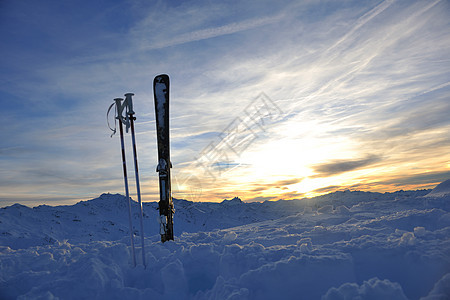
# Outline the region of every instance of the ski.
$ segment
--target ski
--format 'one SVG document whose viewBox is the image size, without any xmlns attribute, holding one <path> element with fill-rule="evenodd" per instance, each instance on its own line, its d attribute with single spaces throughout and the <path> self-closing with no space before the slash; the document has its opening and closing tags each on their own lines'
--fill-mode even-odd
<svg viewBox="0 0 450 300">
<path fill-rule="evenodd" d="M 156 121 L 157 138 L 158 158 L 158 165 L 156 170 L 159 174 L 160 199 L 159 204 L 161 241 L 163 242 L 174 239 L 173 228 L 173 219 L 174 209 L 171 192 L 171 174 L 170 170 L 172 166 L 170 159 L 169 123 L 169 77 L 165 74 L 155 76 L 153 83 L 154 98 Z"/>
</svg>

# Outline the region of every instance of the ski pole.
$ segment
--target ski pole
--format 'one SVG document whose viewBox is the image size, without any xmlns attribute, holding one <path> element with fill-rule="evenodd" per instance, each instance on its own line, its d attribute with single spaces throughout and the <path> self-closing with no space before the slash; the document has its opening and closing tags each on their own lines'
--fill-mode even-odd
<svg viewBox="0 0 450 300">
<path fill-rule="evenodd" d="M 132 252 L 133 266 L 136 267 L 136 259 L 134 242 L 133 235 L 132 221 L 131 208 L 131 203 L 129 195 L 128 181 L 127 176 L 126 162 L 124 142 L 124 138 L 122 122 L 122 115 L 118 114 L 119 125 L 121 144 L 122 159 L 123 167 L 124 179 L 126 196 L 128 203 L 129 226 L 130 228 L 130 237 Z M 117 98 L 113 100 L 117 101 L 116 102 L 116 106 L 119 108 L 121 107 L 121 101 L 124 99 L 120 98 Z M 122 110 L 118 109 L 118 112 Z"/>
<path fill-rule="evenodd" d="M 132 99 L 133 93 L 125 93 L 126 100 L 128 104 L 129 110 L 128 112 L 129 116 L 131 132 L 133 148 L 134 162 L 135 172 L 136 186 L 139 206 L 140 208 L 140 230 L 141 234 L 142 254 L 142 258 L 144 267 L 146 267 L 145 254 L 144 236 L 143 215 L 143 207 L 141 199 L 140 184 L 139 179 L 138 166 L 137 155 L 135 135 L 134 122 L 135 118 L 132 103 Z"/>
</svg>

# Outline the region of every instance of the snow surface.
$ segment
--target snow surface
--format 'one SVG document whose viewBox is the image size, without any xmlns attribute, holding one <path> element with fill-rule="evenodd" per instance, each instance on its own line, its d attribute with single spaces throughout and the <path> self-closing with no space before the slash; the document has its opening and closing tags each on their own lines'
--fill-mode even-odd
<svg viewBox="0 0 450 300">
<path fill-rule="evenodd" d="M 433 189 L 430 193 L 425 196 L 429 197 L 441 197 L 445 196 L 450 195 L 450 179 L 447 180 L 441 183 Z"/>
<path fill-rule="evenodd" d="M 126 198 L 120 195 L 103 194 L 99 198 L 69 206 L 42 206 L 31 208 L 17 204 L 0 209 L 0 299 L 325 299 L 450 299 L 450 194 L 433 197 L 429 190 L 390 193 L 338 192 L 310 199 L 256 203 L 245 203 L 237 198 L 219 203 L 197 203 L 175 199 L 175 240 L 161 244 L 159 235 L 157 203 L 144 203 L 146 237 L 145 242 L 147 269 L 140 265 L 132 267 L 129 243 Z M 139 231 L 135 229 L 138 264 L 141 257 Z M 137 229 L 139 213 L 137 202 L 133 202 L 134 222 Z"/>
</svg>

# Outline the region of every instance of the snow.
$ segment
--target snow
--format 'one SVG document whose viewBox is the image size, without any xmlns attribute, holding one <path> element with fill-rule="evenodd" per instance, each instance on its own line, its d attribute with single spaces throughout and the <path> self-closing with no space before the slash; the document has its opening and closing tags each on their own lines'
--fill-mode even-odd
<svg viewBox="0 0 450 300">
<path fill-rule="evenodd" d="M 164 123 L 165 109 L 166 96 L 165 96 L 167 92 L 167 87 L 165 83 L 163 82 L 155 82 L 155 87 L 154 85 L 155 93 L 155 98 L 158 99 L 157 104 L 157 111 L 158 125 L 162 127 Z"/>
<path fill-rule="evenodd" d="M 433 191 L 403 191 L 383 194 L 353 191 L 337 192 L 310 199 L 256 203 L 246 203 L 237 198 L 219 203 L 198 203 L 181 200 L 173 200 L 176 210 L 174 222 L 175 240 L 161 244 L 159 235 L 157 203 L 144 203 L 145 243 L 147 268 L 142 267 L 139 231 L 134 229 L 138 266 L 133 269 L 130 254 L 126 198 L 122 195 L 104 194 L 98 198 L 68 206 L 40 206 L 31 208 L 17 204 L 0 209 L 0 299 L 325 299 L 450 299 L 450 194 L 443 194 L 439 185 L 435 190 L 439 196 L 433 196 Z M 138 204 L 133 201 L 133 223 L 138 229 L 139 219 Z"/>
<path fill-rule="evenodd" d="M 441 197 L 445 196 L 450 195 L 450 179 L 447 180 L 441 183 L 433 189 L 430 193 L 425 196 L 429 197 Z"/>
<path fill-rule="evenodd" d="M 373 278 L 365 282 L 360 286 L 355 283 L 346 283 L 338 288 L 331 288 L 327 293 L 322 299 L 327 300 L 356 299 L 403 299 L 407 299 L 402 290 L 401 286 L 397 283 L 393 283 L 388 280 L 380 280 L 377 278 Z"/>
</svg>

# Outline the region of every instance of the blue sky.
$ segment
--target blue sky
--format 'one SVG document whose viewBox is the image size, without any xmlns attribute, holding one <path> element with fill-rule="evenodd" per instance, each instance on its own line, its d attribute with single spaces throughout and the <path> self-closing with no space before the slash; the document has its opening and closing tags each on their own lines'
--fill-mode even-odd
<svg viewBox="0 0 450 300">
<path fill-rule="evenodd" d="M 0 2 L 0 32 L 3 42 L 0 51 L 0 97 L 4 124 L 0 136 L 0 199 L 2 206 L 17 202 L 29 205 L 70 203 L 95 197 L 104 192 L 123 193 L 119 137 L 110 138 L 106 122 L 106 110 L 113 99 L 129 92 L 134 92 L 138 152 L 144 201 L 157 201 L 156 144 L 152 89 L 153 77 L 166 72 L 171 78 L 171 126 L 174 197 L 203 201 L 214 201 L 239 196 L 248 201 L 271 199 L 294 199 L 346 188 L 384 192 L 402 189 L 429 188 L 450 177 L 450 20 L 450 5 L 448 1 L 132 1 L 7 1 Z M 133 178 L 132 163 L 129 159 L 129 178 Z"/>
</svg>

